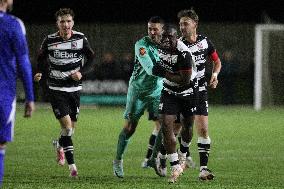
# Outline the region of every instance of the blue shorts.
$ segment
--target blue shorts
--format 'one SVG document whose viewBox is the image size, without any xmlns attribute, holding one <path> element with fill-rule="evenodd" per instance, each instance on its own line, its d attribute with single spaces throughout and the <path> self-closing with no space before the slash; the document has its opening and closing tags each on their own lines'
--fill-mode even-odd
<svg viewBox="0 0 284 189">
<path fill-rule="evenodd" d="M 16 109 L 16 99 L 12 100 L 14 101 L 0 101 L 0 142 L 9 142 L 13 140 L 14 132 L 15 115 Z"/>
</svg>

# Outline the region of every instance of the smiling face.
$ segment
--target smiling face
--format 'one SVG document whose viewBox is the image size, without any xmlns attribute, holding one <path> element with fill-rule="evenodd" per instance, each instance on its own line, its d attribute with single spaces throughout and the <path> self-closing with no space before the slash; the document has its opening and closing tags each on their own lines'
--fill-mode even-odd
<svg viewBox="0 0 284 189">
<path fill-rule="evenodd" d="M 197 26 L 197 22 L 196 22 L 192 19 L 188 17 L 181 17 L 179 23 L 180 30 L 182 34 L 183 37 L 188 37 L 196 33 Z"/>
<path fill-rule="evenodd" d="M 148 34 L 151 39 L 156 43 L 159 43 L 161 38 L 161 35 L 163 31 L 162 26 L 163 28 L 163 24 L 159 23 L 155 23 L 149 22 L 148 25 Z"/>
<path fill-rule="evenodd" d="M 59 30 L 60 36 L 64 38 L 65 39 L 66 39 L 70 38 L 72 33 L 72 29 L 74 25 L 74 21 L 72 16 L 69 14 L 65 14 L 67 15 L 58 16 L 57 19 L 57 26 Z"/>
</svg>

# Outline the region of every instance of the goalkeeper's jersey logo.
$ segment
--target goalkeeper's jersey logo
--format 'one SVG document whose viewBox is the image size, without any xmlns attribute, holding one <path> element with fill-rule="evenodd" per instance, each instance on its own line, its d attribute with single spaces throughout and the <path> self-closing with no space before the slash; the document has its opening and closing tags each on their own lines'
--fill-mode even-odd
<svg viewBox="0 0 284 189">
<path fill-rule="evenodd" d="M 139 52 L 140 56 L 144 56 L 146 53 L 146 49 L 142 47 L 139 49 Z"/>
</svg>

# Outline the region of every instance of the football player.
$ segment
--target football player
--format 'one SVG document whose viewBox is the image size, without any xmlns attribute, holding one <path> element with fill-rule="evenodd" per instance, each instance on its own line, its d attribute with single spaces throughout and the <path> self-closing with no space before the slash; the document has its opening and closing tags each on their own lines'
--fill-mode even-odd
<svg viewBox="0 0 284 189">
<path fill-rule="evenodd" d="M 87 39 L 83 33 L 72 30 L 74 23 L 74 13 L 72 9 L 66 8 L 62 8 L 55 13 L 56 23 L 59 30 L 58 32 L 48 35 L 44 40 L 41 46 L 39 55 L 38 56 L 38 73 L 35 74 L 34 79 L 36 81 L 40 81 L 43 72 L 44 74 L 45 72 L 44 68 L 49 67 L 47 79 L 49 91 L 48 92 L 49 99 L 55 116 L 59 121 L 61 128 L 60 136 L 58 142 L 54 141 L 57 151 L 57 163 L 63 166 L 66 158 L 70 172 L 70 176 L 74 178 L 78 177 L 78 171 L 74 159 L 73 150 L 74 152 L 72 137 L 79 113 L 80 103 L 80 91 L 82 87 L 81 77 L 85 75 L 82 72 L 84 57 L 88 61 L 83 65 L 85 66 L 92 63 L 94 57 L 94 53 L 89 44 Z M 45 64 L 50 64 L 47 66 L 43 65 Z"/>
<path fill-rule="evenodd" d="M 0 96 L 0 189 L 2 183 L 4 172 L 4 162 L 6 143 L 13 140 L 16 106 L 16 88 L 17 74 L 19 73 L 20 77 L 23 82 L 26 96 L 25 109 L 25 117 L 31 117 L 32 113 L 34 110 L 34 99 L 32 77 L 31 64 L 29 58 L 28 48 L 25 34 L 25 28 L 23 22 L 18 18 L 6 12 L 12 10 L 13 0 L 0 0 L 0 87 L 1 91 Z"/>
</svg>

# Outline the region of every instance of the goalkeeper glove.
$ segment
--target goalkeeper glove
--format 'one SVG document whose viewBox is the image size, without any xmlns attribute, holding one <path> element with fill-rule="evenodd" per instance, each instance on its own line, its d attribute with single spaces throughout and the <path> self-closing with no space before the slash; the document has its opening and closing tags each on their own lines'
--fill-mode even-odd
<svg viewBox="0 0 284 189">
<path fill-rule="evenodd" d="M 152 74 L 159 77 L 165 77 L 167 71 L 161 66 L 157 64 L 155 64 L 152 69 Z"/>
</svg>

